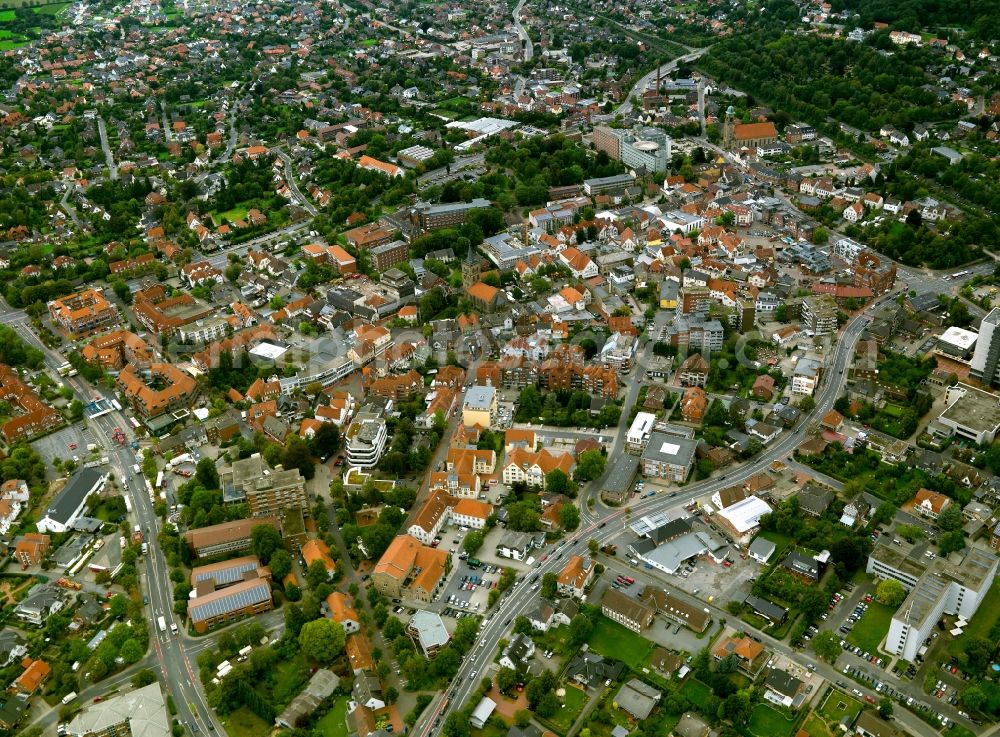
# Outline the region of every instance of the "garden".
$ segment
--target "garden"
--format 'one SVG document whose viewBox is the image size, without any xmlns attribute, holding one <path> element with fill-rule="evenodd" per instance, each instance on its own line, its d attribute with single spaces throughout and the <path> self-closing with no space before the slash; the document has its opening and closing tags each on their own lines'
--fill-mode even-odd
<svg viewBox="0 0 1000 737">
<path fill-rule="evenodd" d="M 791 734 L 796 720 L 787 718 L 776 709 L 768 705 L 762 703 L 756 705 L 751 713 L 748 723 L 748 732 L 759 737 L 786 737 Z"/>
<path fill-rule="evenodd" d="M 873 600 L 861 618 L 845 639 L 850 643 L 858 647 L 864 652 L 875 653 L 887 634 L 895 609 Z"/>
<path fill-rule="evenodd" d="M 590 648 L 603 656 L 617 659 L 627 664 L 630 668 L 639 669 L 645 662 L 653 648 L 653 644 L 639 635 L 634 633 L 623 626 L 601 615 L 596 620 L 589 641 Z"/>
</svg>

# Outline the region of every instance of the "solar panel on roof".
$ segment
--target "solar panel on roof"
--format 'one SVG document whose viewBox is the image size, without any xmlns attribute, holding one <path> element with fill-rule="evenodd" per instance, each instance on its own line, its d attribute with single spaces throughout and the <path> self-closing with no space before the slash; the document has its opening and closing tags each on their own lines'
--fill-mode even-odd
<svg viewBox="0 0 1000 737">
<path fill-rule="evenodd" d="M 259 585 L 243 589 L 235 590 L 229 594 L 207 602 L 199 606 L 196 599 L 190 613 L 193 621 L 202 621 L 215 616 L 219 616 L 240 609 L 262 603 L 270 598 L 270 586 L 263 582 Z"/>
</svg>

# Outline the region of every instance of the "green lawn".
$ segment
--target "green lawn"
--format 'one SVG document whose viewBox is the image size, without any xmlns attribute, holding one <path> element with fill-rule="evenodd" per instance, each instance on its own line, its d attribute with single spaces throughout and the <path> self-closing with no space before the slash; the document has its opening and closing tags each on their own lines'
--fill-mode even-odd
<svg viewBox="0 0 1000 737">
<path fill-rule="evenodd" d="M 221 220 L 225 219 L 231 222 L 237 220 L 245 220 L 249 207 L 237 206 L 229 210 L 223 212 L 213 213 L 217 223 L 221 224 Z"/>
<path fill-rule="evenodd" d="M 273 726 L 266 723 L 245 706 L 232 712 L 227 719 L 221 720 L 227 734 L 231 737 L 257 737 L 264 734 L 268 734 Z"/>
<path fill-rule="evenodd" d="M 704 708 L 712 694 L 712 689 L 701 681 L 694 678 L 690 678 L 681 686 L 680 693 L 688 699 L 691 703 L 700 708 Z"/>
<path fill-rule="evenodd" d="M 378 39 L 366 39 L 360 43 L 364 47 L 371 47 L 378 44 Z"/>
<path fill-rule="evenodd" d="M 348 697 L 344 696 L 335 702 L 331 708 L 315 725 L 314 730 L 325 737 L 347 737 L 347 729 L 345 719 Z"/>
<path fill-rule="evenodd" d="M 617 623 L 603 616 L 598 618 L 589 641 L 590 647 L 599 654 L 621 660 L 632 668 L 638 668 L 645 662 L 653 647 L 652 643 Z"/>
<path fill-rule="evenodd" d="M 810 737 L 828 737 L 832 734 L 824 720 L 814 713 L 804 723 L 803 728 Z"/>
<path fill-rule="evenodd" d="M 953 726 L 941 733 L 946 737 L 975 737 L 975 733 L 971 730 L 961 725 L 953 724 Z"/>
<path fill-rule="evenodd" d="M 4 51 L 16 49 L 21 47 L 27 44 L 27 41 L 17 41 L 5 40 L 0 42 L 0 51 Z"/>
<path fill-rule="evenodd" d="M 55 15 L 60 13 L 68 7 L 69 7 L 71 3 L 65 2 L 57 2 L 35 7 L 32 9 L 35 14 Z"/>
<path fill-rule="evenodd" d="M 967 644 L 978 638 L 988 638 L 989 633 L 1000 617 L 1000 579 L 996 579 L 992 584 L 984 600 L 962 634 L 950 642 L 947 649 L 954 656 L 959 656 L 965 652 Z"/>
<path fill-rule="evenodd" d="M 559 733 L 563 734 L 567 733 L 582 709 L 587 699 L 586 694 L 577 688 L 568 685 L 564 687 L 566 692 L 563 701 L 564 706 L 559 710 L 553 718 L 549 720 Z"/>
<path fill-rule="evenodd" d="M 888 632 L 894 609 L 872 600 L 868 609 L 846 638 L 850 643 L 870 653 L 875 653 Z"/>
<path fill-rule="evenodd" d="M 748 726 L 750 733 L 759 737 L 786 737 L 791 734 L 795 721 L 786 719 L 782 714 L 771 707 L 764 704 L 759 704 L 752 710 Z"/>
<path fill-rule="evenodd" d="M 791 543 L 790 537 L 774 531 L 762 531 L 759 536 L 774 543 L 776 547 L 769 561 L 770 563 L 781 559 L 782 555 Z"/>
<path fill-rule="evenodd" d="M 819 709 L 819 712 L 833 728 L 847 715 L 851 716 L 852 720 L 860 713 L 863 707 L 862 703 L 851 697 L 837 691 L 831 691 L 823 704 Z"/>
<path fill-rule="evenodd" d="M 0 13 L 0 23 L 4 23 L 9 22 L 15 19 L 16 15 L 13 10 L 2 10 Z"/>
</svg>

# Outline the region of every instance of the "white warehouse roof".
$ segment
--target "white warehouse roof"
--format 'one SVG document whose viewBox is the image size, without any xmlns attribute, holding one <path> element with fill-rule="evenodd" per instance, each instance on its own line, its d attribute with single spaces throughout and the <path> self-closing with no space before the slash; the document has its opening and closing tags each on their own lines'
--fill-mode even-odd
<svg viewBox="0 0 1000 737">
<path fill-rule="evenodd" d="M 769 505 L 763 500 L 756 496 L 751 496 L 722 510 L 716 514 L 725 519 L 736 532 L 743 534 L 758 526 L 760 517 L 773 511 Z"/>
</svg>

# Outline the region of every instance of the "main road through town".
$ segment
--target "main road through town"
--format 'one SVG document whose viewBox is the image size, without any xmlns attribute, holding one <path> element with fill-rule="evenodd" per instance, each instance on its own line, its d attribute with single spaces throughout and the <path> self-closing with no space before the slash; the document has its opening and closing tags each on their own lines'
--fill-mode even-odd
<svg viewBox="0 0 1000 737">
<path fill-rule="evenodd" d="M 625 535 L 629 516 L 625 510 L 607 508 L 595 500 L 594 511 L 584 523 L 584 527 L 568 538 L 557 548 L 543 555 L 536 567 L 527 574 L 502 598 L 481 629 L 478 640 L 466 657 L 448 692 L 435 700 L 415 726 L 414 733 L 420 737 L 438 734 L 447 714 L 464 707 L 471 694 L 475 692 L 494 659 L 499 640 L 505 636 L 516 617 L 528 613 L 537 602 L 537 589 L 544 574 L 561 570 L 565 553 L 579 553 L 587 550 L 587 542 L 593 538 L 603 545 Z M 814 418 L 821 417 L 830 410 L 844 387 L 846 374 L 857 342 L 869 320 L 868 312 L 862 312 L 853 318 L 838 335 L 816 395 L 816 406 L 812 412 L 803 416 L 796 428 L 784 433 L 754 460 L 726 474 L 684 487 L 671 495 L 661 494 L 637 501 L 629 509 L 633 518 L 679 508 L 695 499 L 740 482 L 763 470 L 775 460 L 787 455 L 801 442 Z M 899 718 L 914 732 L 928 736 L 934 734 L 932 727 L 900 708 Z M 593 483 L 581 497 L 581 504 L 586 509 L 588 499 L 599 491 L 599 483 Z M 795 659 L 826 671 L 830 669 L 804 653 Z M 634 399 L 643 372 L 639 367 L 629 394 Z M 621 450 L 623 430 L 620 426 L 612 455 Z M 887 298 L 883 298 L 868 309 L 873 309 Z"/>
</svg>

